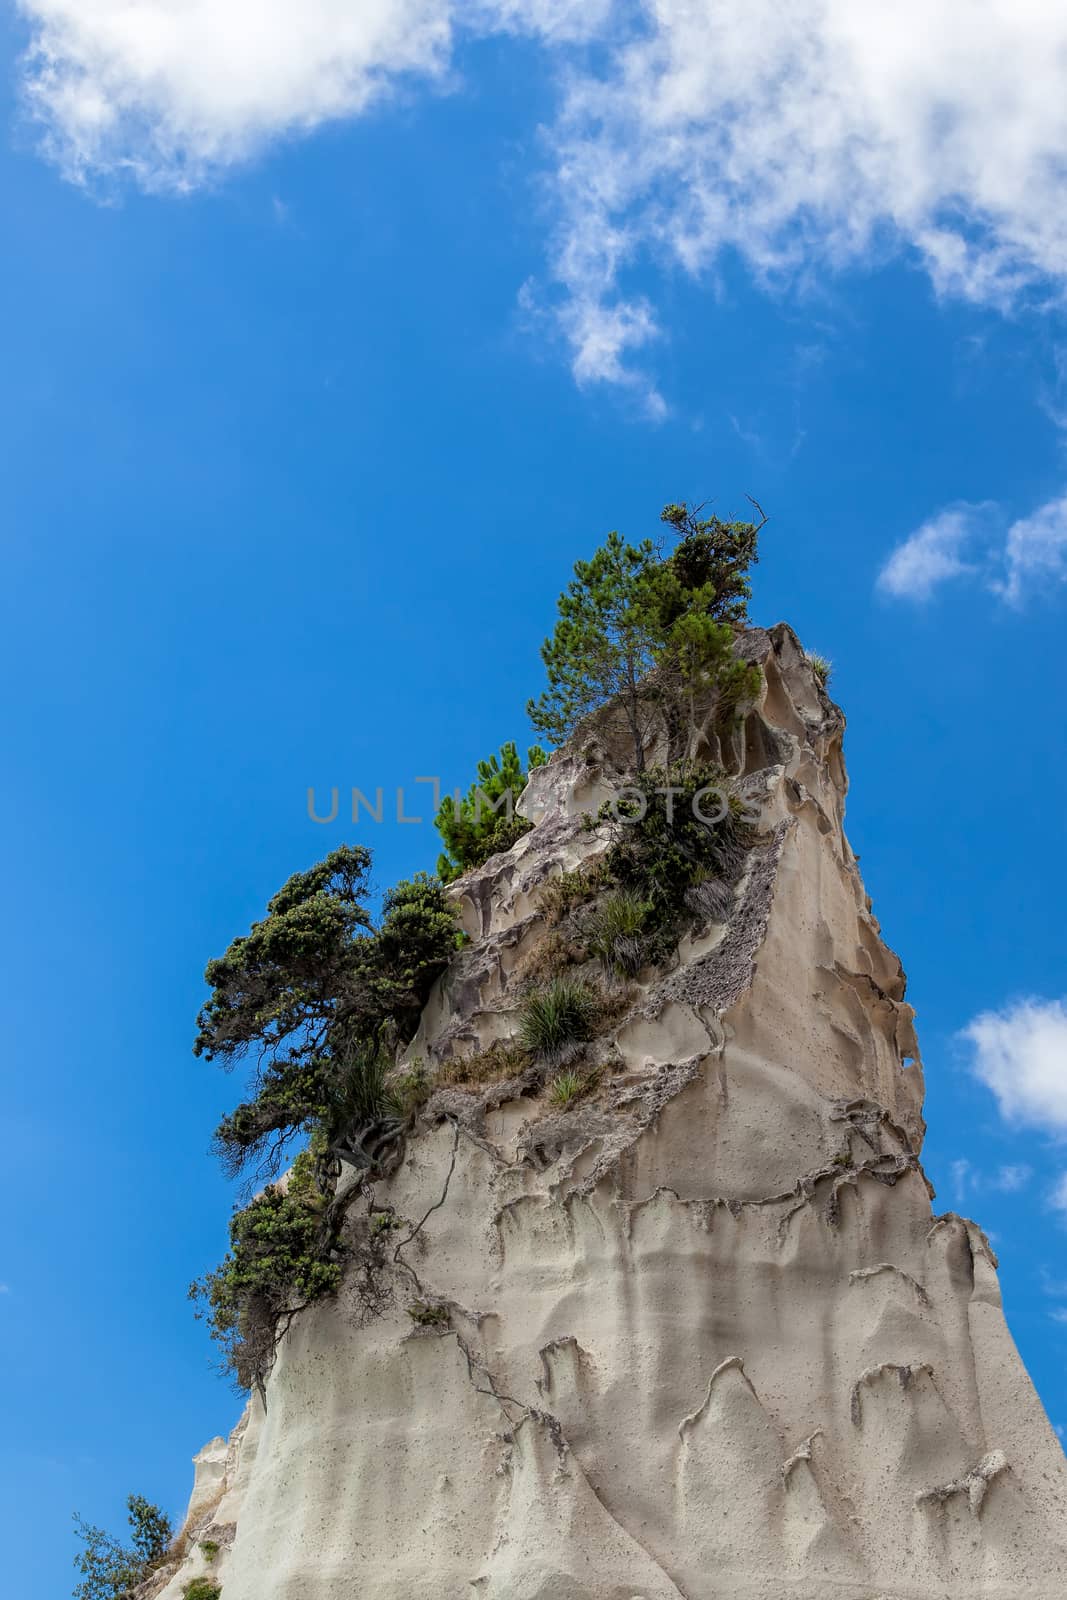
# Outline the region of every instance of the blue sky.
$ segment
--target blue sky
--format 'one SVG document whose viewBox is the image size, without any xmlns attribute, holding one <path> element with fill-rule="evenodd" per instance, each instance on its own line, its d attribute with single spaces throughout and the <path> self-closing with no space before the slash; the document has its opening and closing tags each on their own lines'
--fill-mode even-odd
<svg viewBox="0 0 1067 1600">
<path fill-rule="evenodd" d="M 943 1209 L 964 1209 L 995 1235 L 1010 1324 L 1054 1423 L 1067 1426 L 1067 1053 L 1062 650 L 1067 578 L 1066 21 L 1024 6 L 938 4 L 917 44 L 912 0 L 866 23 L 845 6 L 700 6 L 486 0 L 457 16 L 448 0 L 315 1 L 265 12 L 245 2 L 28 0 L 2 22 L 0 150 L 8 238 L 0 263 L 0 430 L 9 782 L 4 786 L 7 1170 L 0 1250 L 1 1495 L 6 1577 L 23 1600 L 52 1600 L 70 1586 L 70 1512 L 117 1526 L 130 1489 L 182 1511 L 192 1453 L 239 1410 L 184 1299 L 186 1284 L 222 1254 L 230 1197 L 206 1146 L 239 1086 L 189 1053 L 204 963 L 257 915 L 277 885 L 354 831 L 308 821 L 306 788 L 404 786 L 417 816 L 420 774 L 459 784 L 502 738 L 527 736 L 521 707 L 540 684 L 537 650 L 570 567 L 612 528 L 643 538 L 668 498 L 706 499 L 733 513 L 754 493 L 769 512 L 752 612 L 764 624 L 784 618 L 835 663 L 834 690 L 849 717 L 850 835 L 885 933 L 908 970 L 929 1083 L 927 1164 Z M 381 888 L 437 857 L 431 826 L 362 823 Z"/>
</svg>

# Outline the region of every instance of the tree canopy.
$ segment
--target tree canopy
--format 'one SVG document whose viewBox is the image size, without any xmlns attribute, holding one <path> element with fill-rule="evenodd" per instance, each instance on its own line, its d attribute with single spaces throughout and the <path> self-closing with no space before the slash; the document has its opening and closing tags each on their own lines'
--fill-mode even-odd
<svg viewBox="0 0 1067 1600">
<path fill-rule="evenodd" d="M 634 547 L 613 531 L 589 561 L 576 562 L 573 579 L 559 599 L 557 627 L 541 649 L 549 684 L 539 699 L 528 702 L 528 715 L 536 731 L 559 745 L 591 714 L 607 706 L 607 718 L 619 721 L 630 738 L 636 771 L 644 770 L 648 741 L 658 722 L 669 738 L 692 719 L 697 695 L 713 686 L 726 701 L 736 701 L 755 688 L 754 671 L 733 657 L 734 628 L 744 620 L 750 589 L 747 571 L 756 558 L 759 525 L 699 518 L 699 508 L 667 505 L 661 519 L 679 535 L 680 544 L 665 558 L 650 539 Z"/>
<path fill-rule="evenodd" d="M 81 1580 L 73 1591 L 75 1600 L 128 1600 L 134 1590 L 166 1555 L 173 1537 L 171 1521 L 160 1508 L 139 1495 L 130 1495 L 127 1501 L 127 1518 L 131 1531 L 130 1543 L 125 1545 L 101 1528 L 87 1523 L 76 1514 L 74 1521 L 77 1535 L 85 1547 L 76 1555 L 74 1563 Z"/>
<path fill-rule="evenodd" d="M 514 812 L 514 805 L 527 783 L 529 772 L 547 761 L 547 753 L 538 745 L 528 748 L 524 769 L 515 741 L 507 741 L 501 747 L 500 752 L 478 763 L 477 777 L 458 804 L 453 796 L 445 796 L 434 822 L 446 847 L 438 859 L 437 875 L 445 883 L 453 881 L 464 872 L 487 861 L 490 856 L 508 848 L 530 828 L 529 822 Z"/>
<path fill-rule="evenodd" d="M 213 992 L 199 1014 L 194 1052 L 231 1068 L 251 1055 L 255 1063 L 253 1095 L 222 1120 L 214 1140 L 227 1168 L 235 1174 L 255 1159 L 262 1174 L 277 1171 L 285 1148 L 296 1133 L 313 1128 L 325 1115 L 337 1080 L 355 1057 L 375 1054 L 382 1045 L 406 1041 L 413 1034 L 432 983 L 444 969 L 459 940 L 454 910 L 438 880 L 421 874 L 396 886 L 385 895 L 381 920 L 376 929 L 363 902 L 369 893 L 370 852 L 361 846 L 342 846 L 309 871 L 293 875 L 269 902 L 266 916 L 207 966 L 205 977 Z"/>
</svg>

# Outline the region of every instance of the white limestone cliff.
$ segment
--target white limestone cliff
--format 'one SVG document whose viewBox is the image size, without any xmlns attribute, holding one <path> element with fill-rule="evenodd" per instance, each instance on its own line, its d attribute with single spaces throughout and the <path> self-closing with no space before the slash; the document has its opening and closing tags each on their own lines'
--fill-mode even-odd
<svg viewBox="0 0 1067 1600">
<path fill-rule="evenodd" d="M 195 1575 L 211 1574 L 226 1600 L 837 1600 L 1062 1600 L 1067 1590 L 1067 1465 L 1004 1324 L 993 1252 L 974 1223 L 935 1212 L 921 1166 L 923 1075 L 899 962 L 883 943 L 844 832 L 843 718 L 820 688 L 790 629 L 748 631 L 739 646 L 764 669 L 763 701 L 722 749 L 711 733 L 705 755 L 722 760 L 760 816 L 759 837 L 722 919 L 684 940 L 673 971 L 643 974 L 598 1049 L 600 1089 L 570 1111 L 552 1110 L 535 1074 L 476 1089 L 443 1086 L 428 1103 L 396 1174 L 374 1184 L 374 1199 L 407 1220 L 374 1286 L 354 1266 L 340 1296 L 296 1317 L 261 1399 L 254 1398 L 231 1441 L 215 1440 L 200 1456 L 181 1560 L 151 1587 L 160 1600 L 177 1600 Z M 580 822 L 618 779 L 607 750 L 564 751 L 533 775 L 524 803 L 534 831 L 456 885 L 470 941 L 432 998 L 409 1054 L 435 1065 L 511 1036 L 523 966 L 545 933 L 537 887 L 604 847 Z M 416 1296 L 435 1318 L 417 1326 L 408 1311 Z M 352 1208 L 355 1243 L 367 1217 Z"/>
</svg>

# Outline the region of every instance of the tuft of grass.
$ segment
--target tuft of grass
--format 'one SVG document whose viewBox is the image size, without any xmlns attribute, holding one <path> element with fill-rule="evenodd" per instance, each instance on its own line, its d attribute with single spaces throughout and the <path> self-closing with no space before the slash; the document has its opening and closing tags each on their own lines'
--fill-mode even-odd
<svg viewBox="0 0 1067 1600">
<path fill-rule="evenodd" d="M 551 1064 L 560 1064 L 582 1044 L 592 1038 L 599 1008 L 595 994 L 587 984 L 559 978 L 524 998 L 519 1012 L 521 1045 L 534 1057 Z"/>
<path fill-rule="evenodd" d="M 538 907 L 549 926 L 555 926 L 571 913 L 576 907 L 585 903 L 594 897 L 598 886 L 598 876 L 596 872 L 578 868 L 571 871 L 564 871 L 557 877 L 550 878 L 540 887 L 537 897 Z"/>
<path fill-rule="evenodd" d="M 578 1100 L 590 1086 L 590 1080 L 585 1074 L 572 1070 L 559 1073 L 552 1081 L 548 1092 L 550 1102 L 560 1110 L 566 1110 Z"/>
<path fill-rule="evenodd" d="M 413 1116 L 429 1099 L 434 1086 L 422 1058 L 416 1058 L 408 1069 L 390 1082 L 388 1088 L 389 1100 L 399 1115 L 406 1117 Z"/>
<path fill-rule="evenodd" d="M 734 901 L 734 885 L 726 879 L 718 877 L 706 869 L 698 869 L 691 887 L 686 891 L 685 900 L 688 907 L 701 919 L 711 922 L 723 922 L 727 920 Z"/>
<path fill-rule="evenodd" d="M 212 1580 L 201 1577 L 194 1579 L 184 1587 L 183 1594 L 186 1600 L 218 1600 L 222 1592 L 220 1585 Z"/>
<path fill-rule="evenodd" d="M 806 658 L 820 686 L 825 689 L 829 682 L 833 672 L 833 663 L 827 658 L 816 652 L 805 651 Z"/>
<path fill-rule="evenodd" d="M 206 1561 L 210 1563 L 216 1559 L 219 1553 L 220 1547 L 219 1543 L 213 1540 L 204 1540 L 199 1543 L 199 1548 Z"/>
<path fill-rule="evenodd" d="M 621 889 L 610 894 L 599 903 L 589 918 L 585 927 L 590 953 L 598 959 L 606 971 L 633 978 L 644 963 L 644 946 L 640 931 L 653 908 L 651 903 L 632 891 Z"/>
<path fill-rule="evenodd" d="M 437 1082 L 443 1085 L 464 1087 L 503 1081 L 521 1074 L 531 1064 L 527 1053 L 515 1040 L 499 1040 L 493 1042 L 487 1049 L 468 1057 L 455 1057 L 446 1062 L 439 1071 Z"/>
<path fill-rule="evenodd" d="M 439 1327 L 448 1325 L 450 1318 L 450 1313 L 448 1307 L 437 1302 L 417 1301 L 408 1306 L 407 1310 L 409 1316 L 418 1327 Z"/>
</svg>

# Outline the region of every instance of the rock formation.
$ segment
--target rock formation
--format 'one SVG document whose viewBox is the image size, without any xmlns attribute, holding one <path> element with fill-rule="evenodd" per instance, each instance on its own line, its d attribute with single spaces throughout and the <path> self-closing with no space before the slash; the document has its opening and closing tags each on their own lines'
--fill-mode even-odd
<svg viewBox="0 0 1067 1600">
<path fill-rule="evenodd" d="M 844 832 L 843 718 L 820 687 L 791 630 L 748 630 L 738 646 L 764 669 L 762 702 L 737 728 L 704 744 L 759 815 L 758 834 L 722 915 L 684 938 L 672 969 L 642 972 L 593 1050 L 599 1087 L 569 1110 L 553 1108 L 536 1071 L 473 1087 L 443 1082 L 424 1107 L 398 1170 L 373 1184 L 350 1213 L 353 1238 L 385 1235 L 354 1262 L 340 1296 L 298 1315 L 282 1342 L 263 1399 L 254 1397 L 231 1441 L 216 1440 L 201 1453 L 180 1559 L 151 1588 L 173 1600 L 201 1573 L 222 1585 L 223 1600 L 950 1600 L 1061 1600 L 1067 1589 L 1067 1465 L 1004 1324 L 993 1253 L 978 1227 L 955 1214 L 935 1215 L 921 1163 L 923 1079 L 902 969 L 882 940 Z M 602 838 L 580 823 L 621 780 L 607 749 L 566 749 L 533 774 L 523 803 L 534 830 L 455 885 L 470 940 L 431 999 L 409 1052 L 435 1070 L 514 1035 L 517 994 L 546 930 L 537 895 L 547 880 L 603 850 Z"/>
</svg>

